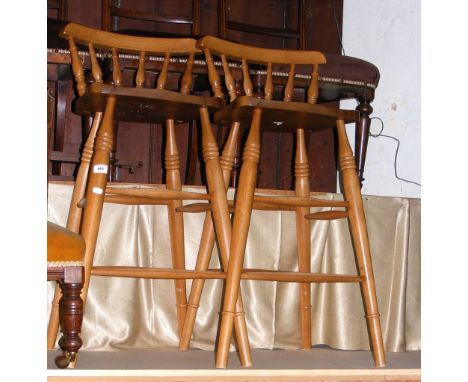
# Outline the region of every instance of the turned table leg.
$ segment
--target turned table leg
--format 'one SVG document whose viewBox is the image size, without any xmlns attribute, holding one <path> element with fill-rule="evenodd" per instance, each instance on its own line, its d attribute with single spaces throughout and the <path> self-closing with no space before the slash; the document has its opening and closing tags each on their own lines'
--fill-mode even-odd
<svg viewBox="0 0 468 382">
<path fill-rule="evenodd" d="M 360 119 L 356 122 L 355 133 L 355 157 L 357 169 L 357 173 L 361 186 L 364 180 L 363 176 L 366 157 L 367 147 L 370 128 L 371 123 L 370 114 L 372 113 L 373 109 L 370 103 L 373 100 L 369 98 L 358 98 L 358 105 L 356 109 L 360 114 Z"/>
<path fill-rule="evenodd" d="M 80 336 L 83 317 L 83 302 L 80 295 L 83 283 L 83 267 L 65 267 L 63 277 L 60 283 L 62 291 L 62 299 L 60 300 L 61 324 L 63 335 L 59 342 L 59 344 L 63 351 L 63 355 L 59 356 L 55 359 L 55 364 L 60 368 L 65 368 L 69 366 L 73 367 L 76 359 L 76 355 L 83 343 Z"/>
</svg>

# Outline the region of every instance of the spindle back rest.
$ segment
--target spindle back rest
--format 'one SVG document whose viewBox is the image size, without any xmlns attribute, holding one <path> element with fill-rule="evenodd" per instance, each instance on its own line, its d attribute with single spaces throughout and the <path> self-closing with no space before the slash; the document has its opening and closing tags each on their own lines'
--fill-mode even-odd
<svg viewBox="0 0 468 382">
<path fill-rule="evenodd" d="M 229 67 L 229 62 L 236 61 L 240 61 L 242 70 L 243 84 L 243 88 L 246 96 L 253 96 L 253 87 L 249 71 L 248 64 L 255 64 L 266 65 L 267 71 L 265 86 L 264 91 L 266 100 L 272 100 L 273 94 L 273 65 L 276 64 L 290 65 L 287 82 L 284 91 L 284 101 L 288 102 L 292 100 L 294 88 L 295 65 L 312 65 L 311 79 L 307 94 L 307 102 L 313 104 L 317 102 L 318 92 L 318 64 L 326 64 L 326 58 L 321 52 L 315 51 L 279 50 L 248 46 L 226 41 L 212 36 L 205 36 L 197 41 L 196 46 L 204 52 L 208 70 L 209 80 L 213 90 L 215 97 L 224 97 L 221 86 L 220 78 L 216 70 L 213 59 L 212 54 L 220 56 L 224 70 L 225 84 L 232 103 L 237 97 L 235 90 L 235 83 Z"/>
<path fill-rule="evenodd" d="M 200 51 L 195 47 L 196 40 L 188 38 L 158 38 L 140 37 L 125 35 L 92 29 L 75 23 L 70 23 L 60 32 L 60 37 L 68 40 L 70 50 L 72 69 L 76 82 L 79 96 L 85 95 L 87 87 L 82 60 L 78 54 L 77 44 L 85 45 L 88 49 L 93 81 L 103 83 L 103 73 L 97 56 L 109 56 L 112 60 L 112 72 L 114 85 L 118 87 L 122 86 L 122 75 L 119 58 L 119 54 L 129 53 L 139 55 L 139 63 L 135 78 L 135 88 L 142 88 L 145 81 L 145 57 L 149 55 L 163 55 L 164 59 L 161 70 L 158 76 L 156 85 L 156 89 L 165 89 L 171 55 L 181 56 L 188 56 L 185 70 L 180 80 L 180 94 L 189 95 L 192 82 L 192 70 L 195 54 Z M 98 54 L 95 49 L 103 50 Z"/>
</svg>

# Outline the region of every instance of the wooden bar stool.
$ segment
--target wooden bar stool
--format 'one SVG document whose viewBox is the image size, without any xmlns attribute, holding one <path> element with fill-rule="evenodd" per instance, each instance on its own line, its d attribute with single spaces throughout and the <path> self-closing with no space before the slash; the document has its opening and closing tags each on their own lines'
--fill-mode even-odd
<svg viewBox="0 0 468 382">
<path fill-rule="evenodd" d="M 80 294 L 82 289 L 85 242 L 81 236 L 51 222 L 47 222 L 47 279 L 57 281 L 62 291 L 62 296 L 56 307 L 60 313 L 60 318 L 63 334 L 59 342 L 64 354 L 56 358 L 55 363 L 60 368 L 73 367 L 75 362 L 77 352 L 82 347 L 82 340 L 80 336 L 83 313 L 83 304 Z"/>
<path fill-rule="evenodd" d="M 231 101 L 224 109 L 215 113 L 213 122 L 224 125 L 238 123 L 251 129 L 243 149 L 243 160 L 235 200 L 229 263 L 227 271 L 224 301 L 218 345 L 216 367 L 225 368 L 227 364 L 237 301 L 240 294 L 240 279 L 300 282 L 300 314 L 302 333 L 302 348 L 311 348 L 310 282 L 357 282 L 361 284 L 375 366 L 380 367 L 386 365 L 365 219 L 355 163 L 345 130 L 345 124 L 358 121 L 358 112 L 338 109 L 316 104 L 318 92 L 318 66 L 326 62 L 324 54 L 312 51 L 291 51 L 257 48 L 229 42 L 211 36 L 207 36 L 197 41 L 197 47 L 204 51 L 208 67 L 213 66 L 213 55 L 220 56 L 223 63 L 225 84 Z M 298 246 L 298 260 L 299 272 L 242 269 L 252 208 L 268 210 L 292 210 L 296 212 L 296 226 Z M 296 132 L 296 149 L 294 166 L 295 180 L 295 197 L 256 196 L 255 191 L 258 163 L 260 152 L 260 129 Z M 310 220 L 326 220 L 348 218 L 359 270 L 359 275 L 323 274 L 310 273 Z M 339 159 L 344 191 L 344 201 L 330 201 L 310 197 L 309 182 L 309 167 L 305 146 L 304 131 L 337 127 Z M 294 82 L 296 65 L 308 65 L 311 69 L 307 100 L 293 101 Z M 266 66 L 265 98 L 254 98 L 248 63 Z M 274 101 L 272 77 L 276 65 L 289 65 L 289 73 L 284 85 L 284 99 Z M 236 65 L 242 68 L 245 96 L 236 96 L 234 82 L 229 68 Z M 212 67 L 213 75 L 210 79 L 216 97 L 223 97 L 220 79 Z M 310 207 L 331 207 L 330 211 L 310 213 Z"/>
<path fill-rule="evenodd" d="M 80 232 L 86 243 L 84 262 L 84 282 L 82 296 L 85 303 L 91 275 L 175 280 L 176 302 L 179 334 L 181 334 L 187 308 L 185 279 L 210 278 L 225 278 L 223 271 L 200 272 L 185 270 L 184 235 L 182 200 L 201 200 L 210 202 L 214 225 L 219 239 L 221 256 L 226 267 L 229 253 L 230 225 L 225 185 L 219 159 L 219 151 L 211 129 L 209 114 L 224 107 L 224 100 L 218 97 L 195 96 L 190 94 L 192 79 L 192 67 L 198 50 L 193 39 L 172 39 L 129 36 L 102 31 L 71 23 L 62 30 L 61 36 L 69 41 L 73 71 L 79 96 L 75 103 L 75 112 L 94 117 L 92 128 L 85 144 L 70 206 L 67 228 L 74 232 Z M 100 221 L 104 202 L 126 204 L 167 205 L 173 268 L 167 269 L 158 268 L 93 266 L 93 261 Z M 114 120 L 123 121 L 160 123 L 166 125 L 165 165 L 166 171 L 166 187 L 113 187 L 107 184 L 110 154 L 114 137 Z M 179 154 L 175 137 L 176 124 L 197 119 L 201 119 L 202 131 L 202 145 L 209 193 L 204 194 L 182 191 Z M 125 84 L 122 77 L 120 61 L 128 55 L 139 55 L 139 64 L 134 77 L 134 84 Z M 159 73 L 154 85 L 145 73 L 145 63 L 148 56 L 160 58 Z M 246 328 L 244 324 L 239 326 L 238 335 L 241 353 L 246 365 L 250 363 Z M 58 313 L 54 304 L 51 314 L 48 333 L 48 347 L 52 348 L 55 342 L 58 324 Z M 168 90 L 168 73 L 177 69 L 180 74 L 180 66 L 185 66 L 185 70 L 179 79 L 180 87 L 178 91 Z M 112 84 L 104 83 L 104 76 L 99 62 L 105 58 L 112 59 Z M 89 85 L 85 83 L 82 59 L 89 59 L 94 82 Z M 77 43 L 88 48 L 88 56 L 80 57 L 77 52 Z M 60 293 L 57 289 L 54 301 L 58 301 Z"/>
</svg>

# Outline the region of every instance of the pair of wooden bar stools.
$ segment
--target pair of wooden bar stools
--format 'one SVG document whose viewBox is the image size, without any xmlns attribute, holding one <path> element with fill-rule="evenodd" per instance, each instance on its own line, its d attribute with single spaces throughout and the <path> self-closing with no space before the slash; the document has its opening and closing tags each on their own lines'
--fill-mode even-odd
<svg viewBox="0 0 468 382">
<path fill-rule="evenodd" d="M 229 348 L 234 330 L 242 365 L 248 366 L 252 364 L 240 286 L 241 279 L 291 282 L 300 283 L 302 348 L 311 348 L 310 282 L 357 282 L 361 284 L 375 366 L 380 367 L 386 365 L 365 219 L 353 155 L 346 135 L 345 124 L 359 119 L 359 113 L 316 104 L 318 93 L 318 66 L 325 63 L 325 55 L 314 51 L 284 51 L 246 46 L 207 36 L 199 40 L 147 38 L 122 35 L 96 30 L 72 23 L 63 28 L 61 34 L 69 43 L 73 71 L 79 96 L 75 103 L 76 113 L 93 116 L 93 124 L 84 146 L 70 206 L 67 228 L 82 235 L 85 241 L 83 297 L 85 302 L 91 275 L 161 279 L 174 279 L 176 284 L 176 303 L 181 350 L 188 348 L 205 279 L 226 278 L 215 367 L 225 368 L 228 362 Z M 93 258 L 104 203 L 167 205 L 173 265 L 171 269 L 93 266 Z M 113 187 L 107 183 L 115 120 L 148 122 L 164 124 L 166 130 L 165 163 L 166 178 L 165 187 Z M 296 211 L 299 272 L 242 269 L 252 209 Z M 318 274 L 310 272 L 310 220 L 348 218 L 359 270 L 359 275 Z M 295 196 L 265 196 L 255 195 L 261 129 L 296 132 L 296 149 L 294 166 Z M 305 143 L 304 131 L 336 127 L 344 194 L 344 201 L 330 201 L 311 197 L 309 187 L 309 169 Z M 182 191 L 179 156 L 175 138 L 176 122 L 201 120 L 202 148 L 208 192 L 204 194 Z M 205 220 L 195 270 L 185 270 L 183 212 L 205 212 Z M 228 200 L 226 195 L 240 129 L 250 130 L 243 149 L 243 158 L 234 202 Z M 196 96 L 190 94 L 195 59 L 205 62 L 213 96 Z M 311 66 L 310 83 L 305 102 L 293 101 L 296 64 Z M 254 98 L 248 64 L 266 66 L 265 95 L 264 99 Z M 139 63 L 135 73 L 134 86 L 124 86 L 119 59 L 125 54 L 138 55 Z M 282 100 L 274 100 L 273 79 L 277 65 L 289 65 L 289 73 L 284 85 Z M 229 133 L 221 156 L 210 125 L 211 115 L 215 124 L 229 126 Z M 58 329 L 58 305 L 53 303 L 48 332 L 48 347 L 54 347 Z M 167 90 L 168 74 L 179 65 L 186 65 L 181 77 L 179 91 Z M 158 78 L 149 88 L 144 64 L 149 58 L 160 63 Z M 223 269 L 218 272 L 207 270 L 216 240 Z M 105 58 L 112 61 L 112 83 L 106 85 L 99 61 Z M 93 79 L 91 84 L 86 84 L 82 58 L 89 62 Z M 187 304 L 185 279 L 194 279 Z M 245 95 L 236 93 L 235 79 L 241 79 Z M 86 46 L 90 55 L 79 57 L 77 45 Z M 329 211 L 310 213 L 310 207 L 331 207 Z M 199 203 L 182 206 L 182 200 L 195 200 Z M 223 89 L 227 89 L 230 101 L 226 101 Z M 220 78 L 221 66 L 224 79 L 224 87 Z M 61 297 L 57 287 L 55 302 Z"/>
</svg>

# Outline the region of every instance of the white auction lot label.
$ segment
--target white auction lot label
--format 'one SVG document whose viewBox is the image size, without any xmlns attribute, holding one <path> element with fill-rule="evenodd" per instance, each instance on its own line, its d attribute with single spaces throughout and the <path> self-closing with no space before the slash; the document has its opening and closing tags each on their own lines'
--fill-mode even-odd
<svg viewBox="0 0 468 382">
<path fill-rule="evenodd" d="M 95 173 L 102 173 L 107 174 L 108 170 L 108 166 L 105 164 L 96 164 L 95 166 L 94 164 L 93 171 Z"/>
</svg>

